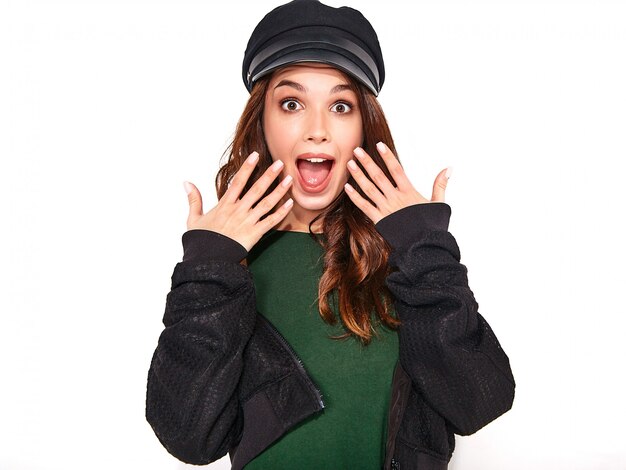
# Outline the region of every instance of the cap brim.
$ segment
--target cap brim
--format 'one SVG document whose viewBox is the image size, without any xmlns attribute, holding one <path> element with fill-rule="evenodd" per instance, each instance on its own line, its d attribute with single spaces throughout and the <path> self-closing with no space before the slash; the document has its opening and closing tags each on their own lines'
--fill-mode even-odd
<svg viewBox="0 0 626 470">
<path fill-rule="evenodd" d="M 250 83 L 253 84 L 260 78 L 268 74 L 281 67 L 292 64 L 312 62 L 330 65 L 353 77 L 363 84 L 377 96 L 378 91 L 375 85 L 363 70 L 356 64 L 348 58 L 340 54 L 330 50 L 322 49 L 299 49 L 301 50 L 292 51 L 278 57 L 273 58 L 252 76 L 250 78 Z"/>
</svg>

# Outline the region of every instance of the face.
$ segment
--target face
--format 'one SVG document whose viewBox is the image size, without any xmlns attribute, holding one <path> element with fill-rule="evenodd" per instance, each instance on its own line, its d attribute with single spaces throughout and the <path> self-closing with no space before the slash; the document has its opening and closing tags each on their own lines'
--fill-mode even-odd
<svg viewBox="0 0 626 470">
<path fill-rule="evenodd" d="M 353 156 L 353 150 L 362 144 L 363 137 L 362 120 L 356 93 L 350 89 L 348 80 L 342 72 L 326 65 L 313 64 L 289 66 L 275 73 L 270 81 L 265 99 L 263 121 L 265 138 L 273 160 L 281 160 L 284 164 L 282 177 L 290 174 L 294 181 L 289 195 L 294 201 L 294 207 L 286 218 L 277 228 L 281 229 L 306 231 L 311 220 L 325 208 L 342 192 L 349 175 L 346 164 Z"/>
</svg>

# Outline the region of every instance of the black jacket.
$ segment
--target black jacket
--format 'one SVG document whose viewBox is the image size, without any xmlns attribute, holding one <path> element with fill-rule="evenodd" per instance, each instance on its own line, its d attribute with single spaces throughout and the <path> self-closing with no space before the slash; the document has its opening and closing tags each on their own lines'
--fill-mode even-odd
<svg viewBox="0 0 626 470">
<path fill-rule="evenodd" d="M 319 392 L 285 339 L 256 310 L 254 286 L 249 270 L 237 262 L 247 255 L 244 248 L 230 239 L 209 231 L 193 230 L 184 234 L 185 257 L 175 268 L 163 320 L 165 328 L 160 337 L 148 375 L 146 416 L 162 444 L 176 457 L 188 463 L 207 464 L 230 452 L 233 469 L 240 469 L 299 422 L 325 408 Z M 401 325 L 399 329 L 400 359 L 394 373 L 390 405 L 385 469 L 445 470 L 454 448 L 454 434 L 470 435 L 511 408 L 515 385 L 507 357 L 487 322 L 478 312 L 478 306 L 468 285 L 466 272 L 454 237 L 447 231 L 450 209 L 444 202 L 410 206 L 383 219 L 375 226 L 393 248 L 389 263 L 393 270 L 387 281 Z"/>
</svg>

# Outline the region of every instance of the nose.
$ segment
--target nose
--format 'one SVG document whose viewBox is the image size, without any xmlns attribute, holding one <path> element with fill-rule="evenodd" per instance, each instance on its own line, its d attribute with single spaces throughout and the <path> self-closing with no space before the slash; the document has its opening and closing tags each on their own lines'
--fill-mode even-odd
<svg viewBox="0 0 626 470">
<path fill-rule="evenodd" d="M 328 117 L 324 110 L 310 110 L 307 117 L 306 126 L 304 136 L 307 142 L 321 143 L 330 141 L 330 135 Z"/>
</svg>

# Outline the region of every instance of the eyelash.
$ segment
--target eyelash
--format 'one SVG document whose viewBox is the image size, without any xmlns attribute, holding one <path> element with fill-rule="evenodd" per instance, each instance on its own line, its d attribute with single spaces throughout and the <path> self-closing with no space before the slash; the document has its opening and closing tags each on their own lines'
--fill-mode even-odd
<svg viewBox="0 0 626 470">
<path fill-rule="evenodd" d="M 293 98 L 288 98 L 281 100 L 280 105 L 283 110 L 287 112 L 294 112 L 298 110 L 292 110 L 286 109 L 286 104 L 291 102 L 295 102 L 301 107 L 302 107 L 301 103 L 297 99 Z M 338 101 L 331 106 L 331 109 L 338 105 L 342 105 L 347 106 L 348 110 L 342 113 L 337 114 L 347 114 L 351 112 L 355 107 L 349 102 L 345 101 Z"/>
</svg>

